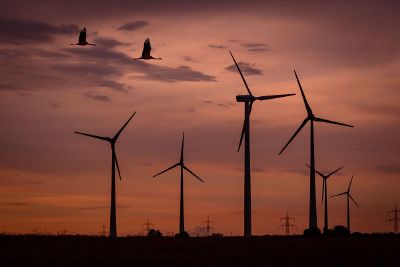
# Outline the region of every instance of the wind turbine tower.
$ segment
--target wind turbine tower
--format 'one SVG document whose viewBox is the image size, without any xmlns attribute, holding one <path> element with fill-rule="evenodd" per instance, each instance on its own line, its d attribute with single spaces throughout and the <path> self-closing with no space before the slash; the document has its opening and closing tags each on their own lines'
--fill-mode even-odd
<svg viewBox="0 0 400 267">
<path fill-rule="evenodd" d="M 245 142 L 245 149 L 244 153 L 245 158 L 244 163 L 244 236 L 248 237 L 252 235 L 252 223 L 251 200 L 251 187 L 250 180 L 251 182 L 250 174 L 251 176 L 250 155 L 250 116 L 254 102 L 257 100 L 263 101 L 295 95 L 296 94 L 287 94 L 264 96 L 255 96 L 252 94 L 239 66 L 236 61 L 231 51 L 229 51 L 245 86 L 248 93 L 248 95 L 237 95 L 236 98 L 237 102 L 244 102 L 244 121 L 239 144 L 238 149 L 239 152 L 244 136 Z"/>
<path fill-rule="evenodd" d="M 153 178 L 174 168 L 179 166 L 180 168 L 180 175 L 181 173 L 180 180 L 180 207 L 179 228 L 179 234 L 183 234 L 186 233 L 185 231 L 184 216 L 184 196 L 183 187 L 184 189 L 183 182 L 184 182 L 183 178 L 184 178 L 183 174 L 183 170 L 185 170 L 191 174 L 204 184 L 204 181 L 186 166 L 184 162 L 184 134 L 183 132 L 182 139 L 181 150 L 180 161 L 177 163 L 168 168 L 153 176 Z"/>
<path fill-rule="evenodd" d="M 327 179 L 338 171 L 342 169 L 343 167 L 343 166 L 335 170 L 327 175 L 325 175 L 320 172 L 316 170 L 314 171 L 319 175 L 320 175 L 323 180 L 322 197 L 322 202 L 324 202 L 324 227 L 323 229 L 324 233 L 327 233 L 329 228 L 328 221 L 328 207 L 327 188 Z M 311 168 L 307 163 L 306 165 Z"/>
<path fill-rule="evenodd" d="M 350 194 L 351 185 L 352 183 L 353 177 L 352 175 L 347 191 L 332 196 L 330 197 L 334 197 L 342 195 L 346 195 L 347 199 L 347 227 L 349 231 L 350 232 L 351 232 L 350 223 L 350 198 L 359 208 L 359 205 L 357 203 Z"/>
<path fill-rule="evenodd" d="M 111 198 L 110 219 L 110 223 L 109 236 L 112 238 L 118 237 L 117 236 L 116 209 L 116 200 L 115 177 L 115 167 L 117 167 L 120 181 L 121 179 L 121 175 L 116 152 L 115 145 L 120 135 L 124 129 L 136 113 L 136 110 L 131 116 L 116 134 L 112 137 L 106 137 L 90 134 L 79 132 L 74 132 L 74 133 L 105 141 L 109 142 L 111 146 Z"/>
<path fill-rule="evenodd" d="M 281 154 L 291 142 L 310 120 L 310 180 L 309 203 L 309 228 L 318 228 L 317 218 L 316 199 L 315 176 L 315 164 L 314 141 L 314 122 L 321 122 L 350 127 L 354 126 L 350 125 L 321 118 L 315 116 L 309 104 L 308 103 L 301 84 L 297 75 L 296 71 L 294 71 L 295 76 L 298 84 L 307 113 L 307 116 L 293 135 L 280 152 L 279 154 Z"/>
</svg>

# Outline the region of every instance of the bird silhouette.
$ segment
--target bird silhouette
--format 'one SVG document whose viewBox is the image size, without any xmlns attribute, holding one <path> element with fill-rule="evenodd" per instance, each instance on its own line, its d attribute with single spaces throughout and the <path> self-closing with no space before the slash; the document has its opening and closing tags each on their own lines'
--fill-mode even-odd
<svg viewBox="0 0 400 267">
<path fill-rule="evenodd" d="M 144 42 L 144 44 L 142 54 L 140 58 L 135 58 L 137 59 L 150 60 L 152 59 L 161 60 L 161 58 L 155 58 L 150 54 L 151 50 L 151 45 L 150 40 L 148 37 Z"/>
<path fill-rule="evenodd" d="M 86 39 L 86 29 L 85 26 L 81 32 L 80 31 L 78 43 L 74 44 L 70 44 L 73 45 L 78 45 L 83 46 L 90 45 L 95 46 L 95 44 L 93 43 L 88 43 Z"/>
</svg>

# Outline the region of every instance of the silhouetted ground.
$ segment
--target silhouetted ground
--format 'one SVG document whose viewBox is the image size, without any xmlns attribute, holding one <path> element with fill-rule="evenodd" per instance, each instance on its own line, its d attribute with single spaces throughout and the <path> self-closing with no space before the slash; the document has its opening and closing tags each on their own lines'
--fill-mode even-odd
<svg viewBox="0 0 400 267">
<path fill-rule="evenodd" d="M 400 235 L 336 237 L 319 237 L 315 238 L 295 237 L 263 237 L 245 238 L 235 237 L 213 238 L 161 238 L 129 237 L 112 240 L 100 237 L 70 236 L 24 236 L 0 236 L 0 266 L 155 266 L 258 266 L 388 266 L 400 266 Z"/>
</svg>

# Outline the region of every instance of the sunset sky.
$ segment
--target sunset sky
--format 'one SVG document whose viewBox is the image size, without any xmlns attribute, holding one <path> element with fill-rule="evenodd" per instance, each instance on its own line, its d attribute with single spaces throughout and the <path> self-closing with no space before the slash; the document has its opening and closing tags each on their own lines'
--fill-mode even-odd
<svg viewBox="0 0 400 267">
<path fill-rule="evenodd" d="M 77 131 L 112 137 L 133 112 L 137 113 L 120 137 L 116 146 L 123 181 L 117 180 L 117 221 L 119 235 L 138 234 L 147 218 L 162 232 L 177 232 L 179 211 L 179 173 L 177 169 L 152 179 L 152 175 L 179 161 L 181 134 L 185 132 L 185 158 L 187 166 L 205 180 L 204 185 L 190 175 L 185 176 L 185 215 L 187 231 L 199 226 L 210 216 L 219 232 L 238 235 L 243 233 L 243 152 L 236 152 L 243 121 L 243 104 L 236 102 L 235 95 L 246 92 L 229 54 L 230 49 L 242 67 L 254 95 L 297 93 L 292 97 L 255 103 L 251 118 L 252 202 L 254 234 L 278 234 L 279 218 L 288 213 L 295 218 L 299 233 L 308 226 L 309 171 L 305 164 L 309 162 L 309 127 L 305 127 L 281 156 L 277 154 L 307 115 L 293 72 L 297 72 L 314 113 L 321 117 L 354 125 L 350 128 L 319 123 L 315 124 L 316 168 L 325 173 L 344 165 L 343 170 L 328 180 L 328 195 L 344 192 L 353 174 L 352 195 L 361 207 L 351 205 L 352 231 L 389 231 L 393 228 L 385 222 L 387 210 L 393 209 L 395 200 L 400 204 L 400 74 L 400 3 L 396 1 L 203 1 L 199 0 L 105 1 L 35 1 L 1 0 L 0 8 L 0 231 L 15 232 L 47 231 L 55 233 L 65 228 L 74 233 L 93 234 L 109 223 L 111 151 L 108 143 L 73 134 Z M 346 198 L 329 198 L 330 226 L 346 224 Z M 138 61 L 146 37 L 151 39 L 153 57 L 162 57 L 161 61 Z M 322 179 L 317 176 L 318 226 L 323 227 Z M 77 42 L 79 31 L 87 27 L 87 39 L 97 46 L 78 47 L 69 45 Z"/>
</svg>

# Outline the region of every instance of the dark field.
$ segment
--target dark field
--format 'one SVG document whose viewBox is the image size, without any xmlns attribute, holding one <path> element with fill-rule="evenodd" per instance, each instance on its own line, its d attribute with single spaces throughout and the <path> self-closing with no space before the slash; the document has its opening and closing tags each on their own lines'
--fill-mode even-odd
<svg viewBox="0 0 400 267">
<path fill-rule="evenodd" d="M 235 237 L 213 238 L 156 238 L 134 237 L 119 238 L 115 240 L 99 237 L 65 236 L 0 236 L 0 266 L 203 266 L 303 266 L 400 266 L 400 236 L 389 235 L 385 236 L 322 237 L 313 238 L 297 237 L 259 237 L 247 238 Z"/>
</svg>

